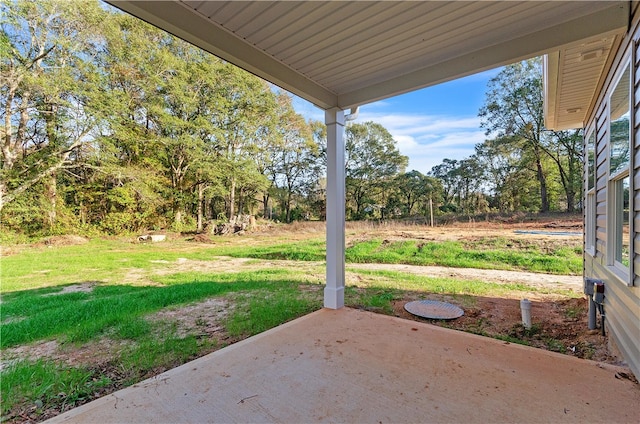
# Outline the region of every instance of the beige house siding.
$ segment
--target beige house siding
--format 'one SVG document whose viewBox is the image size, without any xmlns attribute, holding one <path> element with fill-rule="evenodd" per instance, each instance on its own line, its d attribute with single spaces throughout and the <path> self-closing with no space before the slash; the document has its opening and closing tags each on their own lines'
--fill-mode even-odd
<svg viewBox="0 0 640 424">
<path fill-rule="evenodd" d="M 638 10 L 638 3 L 634 3 L 632 24 L 616 55 L 610 70 L 606 75 L 600 92 L 593 106 L 586 128 L 596 134 L 596 164 L 595 255 L 585 253 L 585 276 L 598 278 L 605 281 L 605 300 L 606 326 L 610 340 L 620 352 L 636 376 L 640 376 L 640 197 L 640 14 Z M 608 257 L 608 236 L 612 223 L 609 204 L 609 118 L 608 100 L 618 76 L 629 59 L 631 63 L 631 125 L 630 178 L 630 218 L 631 229 L 630 277 L 626 279 L 615 273 Z"/>
</svg>

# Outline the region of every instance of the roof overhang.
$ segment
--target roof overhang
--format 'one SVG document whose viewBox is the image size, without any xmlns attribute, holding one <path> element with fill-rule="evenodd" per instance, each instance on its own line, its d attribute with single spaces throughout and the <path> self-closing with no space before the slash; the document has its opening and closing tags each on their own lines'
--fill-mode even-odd
<svg viewBox="0 0 640 424">
<path fill-rule="evenodd" d="M 544 115 L 546 128 L 554 130 L 564 130 L 584 127 L 587 118 L 596 95 L 603 82 L 604 71 L 612 60 L 622 40 L 621 31 L 611 31 L 565 46 L 558 50 L 545 55 L 543 64 L 544 86 Z"/>
<path fill-rule="evenodd" d="M 557 2 L 471 1 L 463 2 L 381 1 L 377 2 L 309 1 L 128 1 L 110 0 L 111 4 L 287 90 L 325 109 L 336 107 L 346 109 L 554 51 L 565 52 L 565 46 L 578 46 L 586 40 L 597 39 L 626 30 L 629 16 L 629 2 L 593 1 Z"/>
</svg>

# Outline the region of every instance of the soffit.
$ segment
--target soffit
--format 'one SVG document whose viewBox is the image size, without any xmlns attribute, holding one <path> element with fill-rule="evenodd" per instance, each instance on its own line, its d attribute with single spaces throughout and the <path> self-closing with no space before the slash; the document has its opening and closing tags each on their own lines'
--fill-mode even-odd
<svg viewBox="0 0 640 424">
<path fill-rule="evenodd" d="M 609 33 L 589 38 L 575 44 L 566 46 L 555 52 L 549 53 L 545 59 L 544 66 L 545 90 L 545 125 L 548 129 L 563 130 L 583 127 L 605 70 L 615 54 L 623 37 L 614 33 Z"/>
<path fill-rule="evenodd" d="M 196 45 L 324 108 L 337 107 L 345 109 L 550 52 L 599 34 L 625 31 L 628 19 L 628 2 L 594 1 L 559 2 L 555 1 L 493 2 L 482 1 L 450 2 L 412 1 L 181 1 L 115 1 L 111 4 Z"/>
</svg>

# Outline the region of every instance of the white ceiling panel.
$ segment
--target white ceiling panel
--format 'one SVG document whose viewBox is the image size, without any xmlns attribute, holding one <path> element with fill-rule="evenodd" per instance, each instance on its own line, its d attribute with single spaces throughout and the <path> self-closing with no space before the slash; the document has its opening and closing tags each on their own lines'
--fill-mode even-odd
<svg viewBox="0 0 640 424">
<path fill-rule="evenodd" d="M 599 35 L 624 31 L 628 22 L 629 2 L 595 1 L 454 1 L 450 2 L 424 1 L 125 1 L 112 0 L 112 4 L 302 97 L 323 108 L 338 107 L 347 108 L 421 88 L 559 49 Z"/>
<path fill-rule="evenodd" d="M 606 63 L 615 52 L 622 38 L 613 34 L 605 35 L 595 36 L 572 45 L 565 46 L 552 54 L 546 59 L 544 72 L 545 76 L 545 124 L 547 128 L 559 130 L 583 127 L 589 112 L 589 107 L 592 103 L 597 92 Z"/>
</svg>

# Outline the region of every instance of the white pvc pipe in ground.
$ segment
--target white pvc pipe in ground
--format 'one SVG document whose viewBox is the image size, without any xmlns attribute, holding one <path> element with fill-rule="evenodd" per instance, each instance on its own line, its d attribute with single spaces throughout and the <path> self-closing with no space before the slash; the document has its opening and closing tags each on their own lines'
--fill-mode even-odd
<svg viewBox="0 0 640 424">
<path fill-rule="evenodd" d="M 531 303 L 528 299 L 524 299 L 520 301 L 520 302 L 522 321 L 524 328 L 529 329 L 531 328 Z"/>
</svg>

